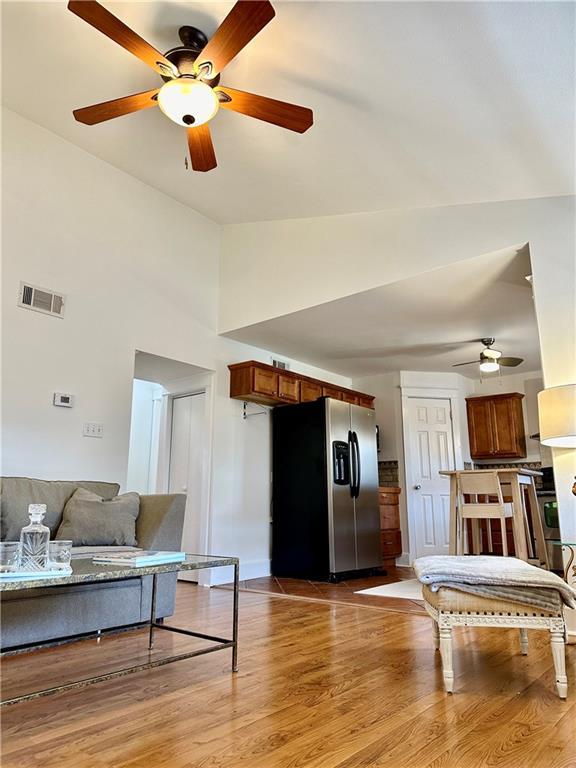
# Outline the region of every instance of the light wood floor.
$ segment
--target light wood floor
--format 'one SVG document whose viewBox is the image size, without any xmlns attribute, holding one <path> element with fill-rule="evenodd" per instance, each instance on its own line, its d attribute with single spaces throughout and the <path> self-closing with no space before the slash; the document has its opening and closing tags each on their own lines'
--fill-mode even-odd
<svg viewBox="0 0 576 768">
<path fill-rule="evenodd" d="M 447 697 L 442 690 L 439 657 L 433 652 L 429 619 L 417 614 L 388 612 L 368 607 L 299 600 L 245 592 L 241 593 L 241 641 L 239 674 L 229 673 L 230 653 L 225 651 L 3 709 L 3 768 L 285 768 L 487 768 L 574 768 L 576 764 L 576 647 L 568 648 L 569 695 L 565 703 L 557 699 L 546 632 L 531 632 L 529 657 L 519 656 L 517 633 L 511 630 L 456 630 L 455 654 L 456 694 Z M 4 693 L 101 671 L 145 656 L 144 633 L 131 634 L 4 659 Z M 226 633 L 231 595 L 227 590 L 208 590 L 184 583 L 178 589 L 177 623 Z M 159 632 L 159 651 L 185 647 L 191 640 Z"/>
</svg>

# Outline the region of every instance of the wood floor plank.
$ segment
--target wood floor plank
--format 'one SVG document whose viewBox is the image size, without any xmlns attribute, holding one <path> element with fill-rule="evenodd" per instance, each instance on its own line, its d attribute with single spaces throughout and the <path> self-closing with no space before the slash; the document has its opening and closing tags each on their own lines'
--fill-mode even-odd
<svg viewBox="0 0 576 768">
<path fill-rule="evenodd" d="M 433 651 L 429 619 L 416 613 L 397 613 L 327 600 L 310 602 L 248 591 L 241 594 L 240 672 L 230 674 L 230 653 L 224 651 L 6 708 L 3 712 L 2 768 L 207 768 L 481 768 L 544 768 L 576 766 L 576 650 L 568 647 L 569 698 L 563 703 L 556 695 L 547 633 L 532 632 L 529 657 L 519 656 L 517 631 L 464 629 L 455 631 L 456 694 L 448 697 L 443 691 L 439 656 Z M 36 684 L 65 675 L 89 674 L 144 653 L 145 633 L 132 633 L 3 660 L 3 683 Z M 229 625 L 231 592 L 181 584 L 178 588 L 176 624 L 227 633 Z M 186 647 L 187 639 L 162 633 L 160 651 Z"/>
</svg>

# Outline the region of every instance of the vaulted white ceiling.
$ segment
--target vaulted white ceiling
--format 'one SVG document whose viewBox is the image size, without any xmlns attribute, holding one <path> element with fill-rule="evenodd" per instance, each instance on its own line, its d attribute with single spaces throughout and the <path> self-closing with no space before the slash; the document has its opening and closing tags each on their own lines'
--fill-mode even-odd
<svg viewBox="0 0 576 768">
<path fill-rule="evenodd" d="M 314 108 L 315 126 L 301 136 L 222 109 L 211 124 L 219 165 L 217 170 L 204 175 L 185 171 L 186 133 L 154 108 L 89 128 L 73 121 L 72 109 L 155 87 L 160 81 L 153 71 L 65 9 L 65 2 L 3 2 L 3 101 L 10 108 L 217 221 L 234 222 L 558 195 L 573 193 L 574 143 L 574 61 L 575 7 L 574 3 L 488 2 L 274 2 L 277 16 L 226 69 L 222 83 Z M 178 43 L 177 30 L 183 24 L 195 25 L 211 35 L 233 3 L 153 2 L 104 2 L 105 6 L 163 52 Z"/>
</svg>

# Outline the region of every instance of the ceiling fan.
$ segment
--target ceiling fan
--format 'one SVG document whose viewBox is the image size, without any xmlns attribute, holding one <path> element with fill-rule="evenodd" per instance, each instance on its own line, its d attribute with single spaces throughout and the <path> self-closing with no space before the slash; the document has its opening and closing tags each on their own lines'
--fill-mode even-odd
<svg viewBox="0 0 576 768">
<path fill-rule="evenodd" d="M 497 372 L 501 366 L 508 367 L 515 367 L 519 365 L 523 362 L 523 358 L 513 357 L 503 357 L 501 352 L 491 348 L 495 342 L 495 338 L 491 337 L 476 340 L 483 344 L 484 348 L 480 353 L 478 360 L 455 364 L 451 367 L 457 367 L 467 365 L 475 364 L 479 363 L 480 371 L 484 373 Z"/>
<path fill-rule="evenodd" d="M 195 171 L 208 171 L 216 167 L 217 163 L 208 123 L 221 107 L 303 134 L 313 123 L 313 114 L 310 109 L 219 85 L 220 73 L 239 52 L 275 17 L 275 11 L 268 0 L 239 0 L 218 28 L 210 41 L 202 31 L 190 26 L 182 26 L 178 32 L 182 44 L 162 54 L 149 44 L 95 0 L 70 0 L 68 9 L 151 67 L 163 78 L 164 84 L 155 89 L 75 110 L 73 114 L 77 121 L 91 125 L 157 105 L 167 117 L 187 129 L 188 145 L 192 167 Z"/>
</svg>

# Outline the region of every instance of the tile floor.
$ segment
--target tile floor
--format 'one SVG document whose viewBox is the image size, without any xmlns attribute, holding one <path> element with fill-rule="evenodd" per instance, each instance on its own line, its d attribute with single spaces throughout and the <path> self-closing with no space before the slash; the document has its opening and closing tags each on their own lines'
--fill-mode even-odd
<svg viewBox="0 0 576 768">
<path fill-rule="evenodd" d="M 425 614 L 422 601 L 397 598 L 355 594 L 357 591 L 377 586 L 414 578 L 414 573 L 411 568 L 393 567 L 387 569 L 387 574 L 344 580 L 336 584 L 331 583 L 270 576 L 240 581 L 240 590 L 310 600 L 327 601 L 335 603 L 361 606 L 396 612 Z"/>
</svg>

